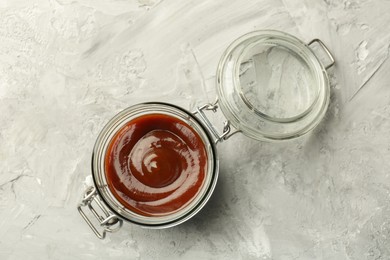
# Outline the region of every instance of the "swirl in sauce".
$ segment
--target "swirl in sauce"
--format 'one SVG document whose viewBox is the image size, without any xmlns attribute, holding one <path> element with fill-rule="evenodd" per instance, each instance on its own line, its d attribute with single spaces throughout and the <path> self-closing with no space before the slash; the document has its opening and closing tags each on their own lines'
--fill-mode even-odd
<svg viewBox="0 0 390 260">
<path fill-rule="evenodd" d="M 190 203 L 198 194 L 204 182 L 207 169 L 207 156 L 205 146 L 198 133 L 186 123 L 172 116 L 160 114 L 150 114 L 133 119 L 120 129 L 112 139 L 105 157 L 105 169 L 108 186 L 115 197 L 124 207 L 138 214 L 145 216 L 163 216 L 175 213 Z"/>
</svg>

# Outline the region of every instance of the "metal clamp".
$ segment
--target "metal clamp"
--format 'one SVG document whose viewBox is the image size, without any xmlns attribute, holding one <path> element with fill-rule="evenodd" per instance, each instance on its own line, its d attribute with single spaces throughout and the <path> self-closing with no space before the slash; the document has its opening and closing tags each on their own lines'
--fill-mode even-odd
<svg viewBox="0 0 390 260">
<path fill-rule="evenodd" d="M 107 232 L 113 232 L 118 231 L 121 227 L 123 223 L 122 219 L 118 218 L 118 216 L 109 211 L 102 203 L 96 191 L 95 187 L 89 187 L 86 191 L 83 198 L 82 202 L 78 205 L 78 210 L 80 214 L 95 234 L 99 239 L 104 239 Z M 88 207 L 89 209 L 104 229 L 100 232 L 84 212 L 83 207 Z M 95 209 L 92 203 L 96 204 L 100 210 L 103 214 L 99 214 Z"/>
<path fill-rule="evenodd" d="M 224 122 L 223 131 L 221 135 L 218 131 L 217 131 L 204 112 L 205 111 L 210 110 L 214 112 L 214 113 L 217 112 L 218 106 L 218 98 L 214 101 L 216 102 L 206 104 L 200 107 L 197 107 L 196 111 L 193 112 L 194 115 L 198 115 L 198 116 L 214 136 L 215 137 L 214 142 L 216 144 L 221 141 L 226 140 L 236 133 L 241 132 L 240 130 L 235 130 L 237 131 L 231 132 L 230 120 L 229 122 L 228 120 Z"/>
<path fill-rule="evenodd" d="M 329 58 L 331 62 L 331 63 L 326 66 L 325 68 L 326 70 L 333 66 L 335 64 L 335 60 L 333 56 L 330 51 L 323 42 L 319 39 L 314 39 L 308 43 L 308 47 L 309 46 L 316 42 L 320 45 L 325 52 Z"/>
</svg>

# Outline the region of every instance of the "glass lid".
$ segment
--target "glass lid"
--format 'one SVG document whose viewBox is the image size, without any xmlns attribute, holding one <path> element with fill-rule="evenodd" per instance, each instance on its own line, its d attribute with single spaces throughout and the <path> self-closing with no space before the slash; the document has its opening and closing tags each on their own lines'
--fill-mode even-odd
<svg viewBox="0 0 390 260">
<path fill-rule="evenodd" d="M 307 45 L 295 37 L 282 32 L 274 31 L 257 31 L 242 36 L 231 44 L 222 56 L 217 73 L 217 87 L 220 107 L 227 118 L 233 126 L 248 136 L 258 140 L 278 140 L 294 138 L 307 132 L 317 125 L 325 113 L 329 100 L 329 89 L 326 71 L 313 52 Z"/>
</svg>

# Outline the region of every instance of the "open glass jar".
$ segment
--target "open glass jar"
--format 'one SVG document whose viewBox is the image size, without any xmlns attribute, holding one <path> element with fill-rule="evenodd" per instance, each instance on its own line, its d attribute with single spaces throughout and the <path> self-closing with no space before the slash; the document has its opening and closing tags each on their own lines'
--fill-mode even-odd
<svg viewBox="0 0 390 260">
<path fill-rule="evenodd" d="M 240 132 L 251 138 L 258 140 L 283 140 L 295 138 L 307 133 L 319 123 L 326 112 L 329 101 L 329 84 L 326 70 L 334 65 L 334 59 L 330 52 L 320 40 L 316 39 L 307 44 L 288 34 L 277 31 L 257 31 L 245 35 L 234 41 L 223 54 L 217 69 L 217 87 L 218 97 L 216 102 L 198 107 L 193 113 L 173 105 L 159 102 L 138 104 L 124 110 L 111 119 L 100 133 L 95 145 L 92 158 L 92 172 L 94 187 L 88 188 L 78 209 L 83 218 L 99 238 L 104 238 L 106 233 L 118 230 L 125 221 L 149 228 L 165 228 L 177 225 L 191 218 L 206 204 L 212 193 L 216 184 L 219 168 L 216 144 Z M 206 111 L 215 111 L 220 107 L 226 118 L 222 131 L 218 131 L 208 119 Z M 328 57 L 330 61 L 327 67 L 323 65 L 309 46 L 316 42 Z M 88 208 L 97 221 L 93 222 L 83 208 Z"/>
</svg>

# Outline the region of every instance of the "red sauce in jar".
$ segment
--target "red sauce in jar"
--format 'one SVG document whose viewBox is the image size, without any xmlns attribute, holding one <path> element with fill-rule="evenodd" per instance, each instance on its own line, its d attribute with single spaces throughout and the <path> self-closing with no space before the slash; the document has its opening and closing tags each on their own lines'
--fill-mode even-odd
<svg viewBox="0 0 390 260">
<path fill-rule="evenodd" d="M 145 216 L 162 216 L 175 213 L 190 203 L 199 193 L 204 182 L 207 171 L 207 155 L 204 143 L 198 133 L 185 122 L 172 116 L 160 114 L 149 114 L 134 119 L 130 121 L 118 131 L 112 139 L 105 157 L 105 169 L 108 186 L 115 197 L 124 207 L 138 214 Z"/>
</svg>

